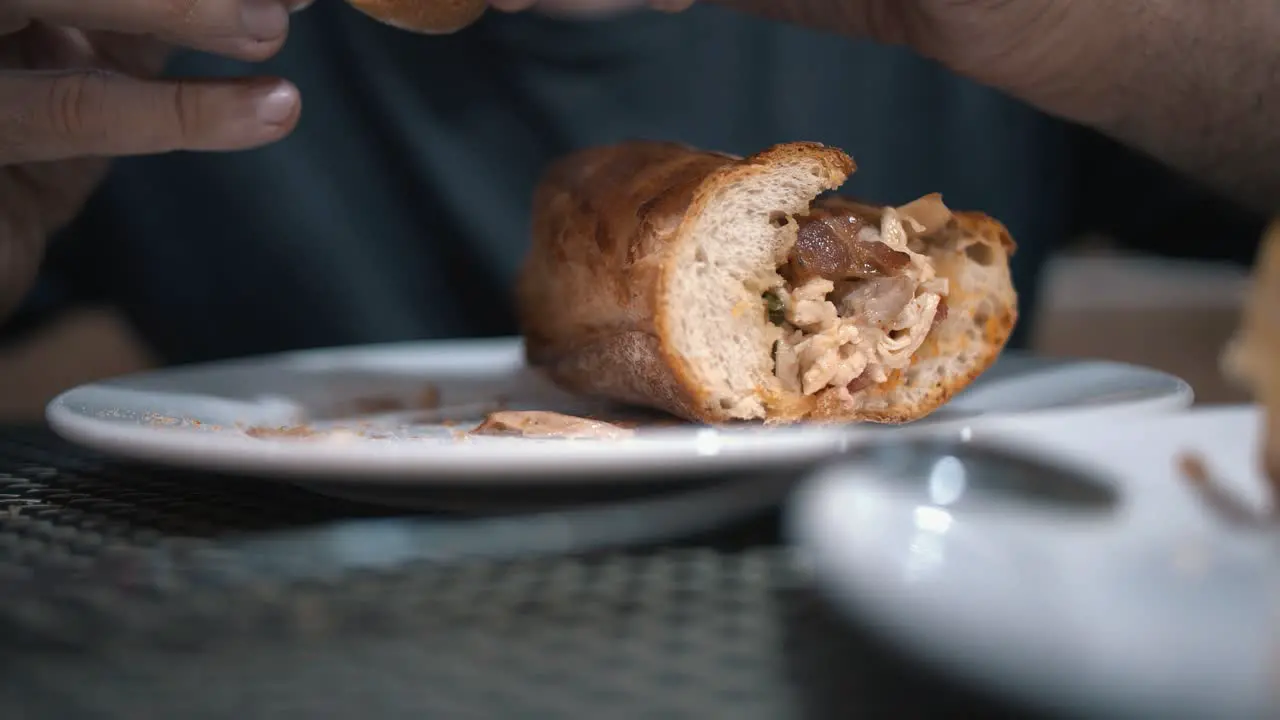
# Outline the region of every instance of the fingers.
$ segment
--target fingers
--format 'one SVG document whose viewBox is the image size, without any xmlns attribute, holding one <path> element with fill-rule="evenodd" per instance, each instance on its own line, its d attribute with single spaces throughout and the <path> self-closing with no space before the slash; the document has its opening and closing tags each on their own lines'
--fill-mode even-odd
<svg viewBox="0 0 1280 720">
<path fill-rule="evenodd" d="M 177 150 L 239 150 L 258 146 L 284 138 L 296 124 L 301 106 L 298 90 L 286 81 L 262 79 L 238 81 L 148 81 L 117 74 L 90 72 L 0 72 L 0 166 L 18 163 L 51 161 L 83 156 L 112 156 L 149 154 Z"/>
<path fill-rule="evenodd" d="M 298 0 L 5 0 L 0 7 L 0 27 L 31 20 L 91 31 L 109 31 L 133 34 L 153 35 L 175 44 L 249 60 L 263 60 L 278 51 L 288 32 L 290 11 L 305 4 Z"/>
</svg>

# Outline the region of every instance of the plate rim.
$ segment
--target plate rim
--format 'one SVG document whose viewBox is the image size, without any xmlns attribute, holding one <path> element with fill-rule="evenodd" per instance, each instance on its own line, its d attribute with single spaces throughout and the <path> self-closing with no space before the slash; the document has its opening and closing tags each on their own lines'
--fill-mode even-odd
<svg viewBox="0 0 1280 720">
<path fill-rule="evenodd" d="M 359 484 L 415 485 L 420 484 L 518 486 L 532 483 L 570 485 L 599 482 L 601 473 L 607 473 L 611 482 L 663 479 L 678 483 L 686 478 L 740 469 L 788 466 L 847 449 L 851 443 L 885 429 L 879 426 L 856 425 L 749 428 L 728 435 L 711 428 L 698 428 L 716 438 L 701 450 L 686 431 L 653 431 L 649 436 L 616 443 L 553 444 L 517 441 L 503 446 L 499 461 L 466 448 L 465 443 L 412 445 L 401 443 L 355 452 L 342 443 L 272 443 L 233 433 L 208 432 L 197 437 L 192 431 L 96 417 L 75 407 L 75 397 L 86 391 L 150 377 L 302 359 L 334 359 L 402 353 L 423 354 L 464 351 L 492 354 L 495 365 L 519 359 L 523 341 L 517 337 L 414 341 L 309 349 L 168 367 L 86 383 L 65 390 L 47 404 L 45 418 L 52 431 L 69 441 L 119 459 L 208 472 Z M 1177 389 L 1167 395 L 1107 405 L 1017 411 L 1018 416 L 1062 412 L 1123 412 L 1152 413 L 1181 410 L 1191 405 L 1195 394 L 1187 382 L 1167 372 L 1121 362 L 1024 356 L 1061 365 L 1094 363 L 1157 375 Z M 976 418 L 968 416 L 921 427 L 936 428 L 973 423 Z M 769 442 L 751 442 L 752 438 L 767 432 Z M 670 446 L 677 437 L 684 447 Z"/>
</svg>

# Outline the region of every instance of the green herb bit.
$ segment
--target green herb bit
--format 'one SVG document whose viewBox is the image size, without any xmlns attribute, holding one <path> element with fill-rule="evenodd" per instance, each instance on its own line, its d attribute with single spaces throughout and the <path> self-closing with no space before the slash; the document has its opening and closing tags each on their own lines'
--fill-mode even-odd
<svg viewBox="0 0 1280 720">
<path fill-rule="evenodd" d="M 769 321 L 776 325 L 781 326 L 786 322 L 785 309 L 783 301 L 774 290 L 764 292 L 763 297 Z"/>
</svg>

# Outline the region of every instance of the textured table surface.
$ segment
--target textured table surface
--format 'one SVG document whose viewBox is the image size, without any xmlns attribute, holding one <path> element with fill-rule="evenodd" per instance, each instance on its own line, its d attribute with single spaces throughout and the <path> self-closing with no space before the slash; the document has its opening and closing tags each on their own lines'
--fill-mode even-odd
<svg viewBox="0 0 1280 720">
<path fill-rule="evenodd" d="M 672 546 L 569 557 L 470 556 L 465 552 L 436 552 L 394 563 L 365 563 L 351 546 L 375 554 L 388 533 L 418 532 L 432 517 L 390 518 L 384 511 L 325 498 L 293 487 L 119 465 L 63 444 L 41 429 L 0 430 L 0 638 L 0 718 L 632 718 L 1021 717 L 900 659 L 861 630 L 835 618 L 776 544 L 777 517 L 759 518 Z"/>
</svg>

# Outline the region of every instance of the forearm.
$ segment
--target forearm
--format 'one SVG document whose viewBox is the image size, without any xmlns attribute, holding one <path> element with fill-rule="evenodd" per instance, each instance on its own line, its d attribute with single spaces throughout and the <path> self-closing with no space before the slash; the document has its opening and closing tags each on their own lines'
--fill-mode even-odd
<svg viewBox="0 0 1280 720">
<path fill-rule="evenodd" d="M 1280 210 L 1280 53 L 1275 52 L 1280 40 L 1280 4 L 1269 0 L 1157 0 L 1145 2 L 1115 3 L 1115 12 L 1123 16 L 1111 48 L 1099 48 L 1108 58 L 1093 65 L 1093 72 L 1107 73 L 1093 97 L 1044 98 L 1049 109 L 1093 127 L 1269 214 Z"/>
<path fill-rule="evenodd" d="M 1098 130 L 1268 213 L 1280 210 L 1280 52 L 1280 2 L 1273 0 L 787 0 L 707 0 L 719 4 L 817 28 L 908 46 L 972 79 L 1003 90 L 1053 114 Z"/>
</svg>

